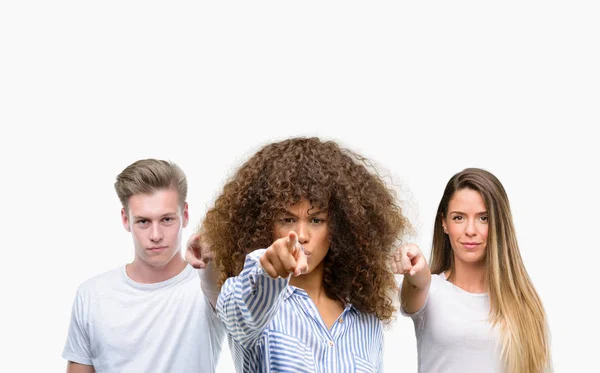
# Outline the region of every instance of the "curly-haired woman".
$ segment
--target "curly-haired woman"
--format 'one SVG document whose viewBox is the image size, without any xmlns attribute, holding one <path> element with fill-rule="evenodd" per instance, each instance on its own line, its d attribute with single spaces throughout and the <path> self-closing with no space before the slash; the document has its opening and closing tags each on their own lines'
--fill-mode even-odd
<svg viewBox="0 0 600 373">
<path fill-rule="evenodd" d="M 390 321 L 395 310 L 392 301 L 397 288 L 387 262 L 396 244 L 409 225 L 397 202 L 395 194 L 385 183 L 366 158 L 331 141 L 323 141 L 317 138 L 292 138 L 265 146 L 243 164 L 226 184 L 222 192 L 204 218 L 200 229 L 203 243 L 211 248 L 222 288 L 217 303 L 217 311 L 228 333 L 237 372 L 265 372 L 282 371 L 305 372 L 375 372 L 381 370 L 383 345 L 383 323 Z"/>
</svg>

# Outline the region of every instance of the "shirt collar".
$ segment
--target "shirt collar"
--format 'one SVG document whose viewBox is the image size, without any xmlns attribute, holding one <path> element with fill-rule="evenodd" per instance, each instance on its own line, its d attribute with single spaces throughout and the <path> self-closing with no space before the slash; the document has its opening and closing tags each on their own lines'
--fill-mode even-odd
<svg viewBox="0 0 600 373">
<path fill-rule="evenodd" d="M 305 298 L 309 298 L 307 292 L 303 289 L 288 284 L 287 288 L 286 286 L 286 291 L 284 295 L 284 301 L 291 297 L 291 296 L 295 294 L 297 296 Z M 351 311 L 356 314 L 360 314 L 360 311 L 350 303 L 348 303 L 341 301 L 343 302 L 345 307 L 344 312 L 346 311 L 350 312 Z"/>
</svg>

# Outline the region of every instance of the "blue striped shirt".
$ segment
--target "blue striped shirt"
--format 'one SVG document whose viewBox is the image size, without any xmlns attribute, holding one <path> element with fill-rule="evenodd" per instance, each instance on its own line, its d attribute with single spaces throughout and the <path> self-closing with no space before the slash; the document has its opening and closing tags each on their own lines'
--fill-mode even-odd
<svg viewBox="0 0 600 373">
<path fill-rule="evenodd" d="M 217 311 L 226 329 L 237 372 L 290 372 L 323 373 L 328 372 L 343 373 L 365 372 L 369 373 L 382 372 L 383 358 L 383 331 L 381 321 L 373 314 L 365 314 L 348 304 L 330 329 L 326 327 L 315 305 L 303 289 L 289 285 L 289 278 L 271 279 L 259 265 L 259 258 L 265 250 L 261 249 L 247 255 L 243 269 L 239 276 L 229 278 L 222 287 L 217 304 Z"/>
</svg>

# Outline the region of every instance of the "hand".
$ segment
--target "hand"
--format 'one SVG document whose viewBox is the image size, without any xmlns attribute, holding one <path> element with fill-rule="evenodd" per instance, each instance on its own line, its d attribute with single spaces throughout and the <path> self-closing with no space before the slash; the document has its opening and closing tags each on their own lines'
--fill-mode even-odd
<svg viewBox="0 0 600 373">
<path fill-rule="evenodd" d="M 398 248 L 390 260 L 392 271 L 396 274 L 403 274 L 404 276 L 401 288 L 401 293 L 400 298 L 403 309 L 408 313 L 413 313 L 418 311 L 424 305 L 427 298 L 428 290 L 431 283 L 431 273 L 427 263 L 422 253 L 416 244 L 405 244 Z"/>
<path fill-rule="evenodd" d="M 212 260 L 213 254 L 206 243 L 202 241 L 200 233 L 196 233 L 190 237 L 186 245 L 186 249 L 185 260 L 196 269 L 205 269 Z"/>
<path fill-rule="evenodd" d="M 263 269 L 270 277 L 275 278 L 282 277 L 287 278 L 291 272 L 294 276 L 298 276 L 307 271 L 308 269 L 307 259 L 301 246 L 298 242 L 298 237 L 296 233 L 292 231 L 288 235 L 275 241 L 263 254 L 260 258 L 260 263 Z"/>
<path fill-rule="evenodd" d="M 390 261 L 391 267 L 394 274 L 402 274 L 410 278 L 419 274 L 428 267 L 427 263 L 422 253 L 417 245 L 409 243 L 401 246 L 397 249 Z"/>
</svg>

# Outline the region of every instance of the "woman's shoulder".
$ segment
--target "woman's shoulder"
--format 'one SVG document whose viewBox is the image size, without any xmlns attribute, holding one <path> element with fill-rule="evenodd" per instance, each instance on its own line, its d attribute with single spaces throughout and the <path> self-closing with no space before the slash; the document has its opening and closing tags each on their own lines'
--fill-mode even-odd
<svg viewBox="0 0 600 373">
<path fill-rule="evenodd" d="M 442 272 L 438 274 L 432 274 L 431 277 L 431 286 L 430 291 L 436 289 L 441 285 L 442 285 L 447 282 L 447 279 L 444 273 L 445 272 Z"/>
</svg>

